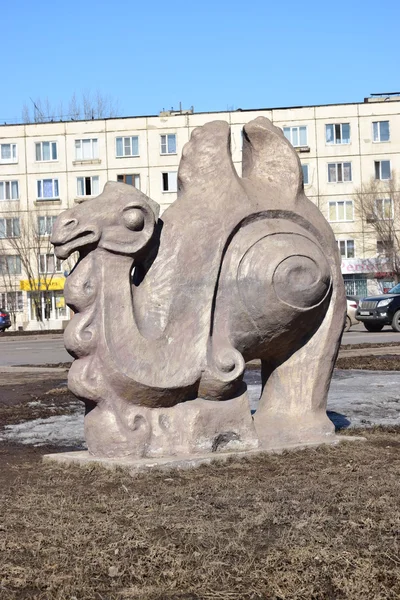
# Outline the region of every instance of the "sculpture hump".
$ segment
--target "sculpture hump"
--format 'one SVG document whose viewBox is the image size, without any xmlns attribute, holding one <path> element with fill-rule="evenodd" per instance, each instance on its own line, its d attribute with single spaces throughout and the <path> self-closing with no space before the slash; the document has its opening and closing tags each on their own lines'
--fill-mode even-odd
<svg viewBox="0 0 400 600">
<path fill-rule="evenodd" d="M 300 162 L 297 153 L 289 142 L 284 136 L 282 130 L 274 126 L 268 118 L 259 117 L 244 126 L 243 145 L 243 177 L 253 181 L 257 181 L 277 190 L 284 190 L 295 198 L 302 188 L 302 174 Z"/>
</svg>

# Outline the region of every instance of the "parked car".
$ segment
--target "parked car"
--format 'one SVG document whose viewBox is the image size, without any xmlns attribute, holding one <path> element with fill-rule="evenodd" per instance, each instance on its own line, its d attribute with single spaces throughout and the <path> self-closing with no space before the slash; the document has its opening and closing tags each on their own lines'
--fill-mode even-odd
<svg viewBox="0 0 400 600">
<path fill-rule="evenodd" d="M 356 318 L 363 323 L 365 328 L 371 332 L 380 332 L 385 325 L 390 325 L 395 332 L 400 332 L 400 284 L 398 284 L 386 294 L 361 299 L 356 314 Z"/>
<path fill-rule="evenodd" d="M 10 313 L 1 308 L 0 309 L 0 332 L 3 332 L 11 326 L 11 322 Z"/>
<path fill-rule="evenodd" d="M 358 324 L 358 321 L 356 317 L 356 312 L 358 304 L 355 298 L 350 296 L 346 296 L 347 304 L 347 313 L 344 330 L 345 332 L 349 331 L 352 325 Z"/>
</svg>

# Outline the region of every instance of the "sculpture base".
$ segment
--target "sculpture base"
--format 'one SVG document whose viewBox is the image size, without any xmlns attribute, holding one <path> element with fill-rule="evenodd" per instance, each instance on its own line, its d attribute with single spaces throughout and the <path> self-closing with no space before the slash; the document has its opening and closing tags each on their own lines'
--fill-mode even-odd
<svg viewBox="0 0 400 600">
<path fill-rule="evenodd" d="M 343 441 L 354 442 L 366 441 L 366 438 L 359 436 L 345 436 L 335 435 L 328 438 L 323 442 L 315 442 L 296 444 L 289 447 L 261 448 L 252 450 L 231 452 L 216 452 L 204 454 L 188 455 L 179 455 L 170 457 L 154 458 L 134 458 L 130 457 L 116 458 L 104 458 L 93 456 L 87 451 L 82 451 L 48 454 L 43 456 L 43 463 L 57 463 L 65 465 L 93 466 L 98 465 L 109 470 L 122 469 L 128 471 L 131 475 L 152 470 L 161 470 L 168 471 L 176 469 L 189 469 L 198 467 L 204 464 L 210 464 L 214 462 L 224 462 L 228 460 L 246 458 L 258 455 L 272 453 L 281 453 L 286 450 L 295 450 L 318 446 L 323 444 L 336 445 Z"/>
</svg>

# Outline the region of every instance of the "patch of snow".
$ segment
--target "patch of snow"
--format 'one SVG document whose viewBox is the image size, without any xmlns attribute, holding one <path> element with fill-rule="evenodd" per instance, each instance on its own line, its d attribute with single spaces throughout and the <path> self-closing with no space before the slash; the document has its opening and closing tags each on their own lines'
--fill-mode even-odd
<svg viewBox="0 0 400 600">
<path fill-rule="evenodd" d="M 328 415 L 337 426 L 354 428 L 376 425 L 400 425 L 400 372 L 387 372 L 348 370 L 338 370 L 334 372 L 328 399 Z M 70 405 L 75 410 L 73 414 L 53 416 L 42 418 L 4 427 L 0 432 L 0 441 L 11 441 L 38 446 L 49 444 L 60 446 L 72 446 L 85 447 L 84 440 L 84 427 L 83 406 Z M 254 412 L 258 406 L 261 390 L 261 379 L 259 370 L 247 371 L 245 378 L 247 383 L 250 407 Z M 30 402 L 29 406 L 36 406 L 41 402 Z"/>
<path fill-rule="evenodd" d="M 378 425 L 391 426 L 400 424 L 400 372 L 396 371 L 335 370 L 328 395 L 328 416 L 337 426 L 354 428 Z M 261 391 L 261 378 L 259 369 L 246 372 L 245 379 L 247 383 L 251 410 L 256 411 Z"/>
<path fill-rule="evenodd" d="M 59 446 L 84 446 L 84 418 L 82 412 L 67 415 L 60 415 L 47 418 L 41 418 L 13 425 L 5 426 L 0 433 L 0 441 L 10 441 L 37 446 L 52 444 Z"/>
</svg>

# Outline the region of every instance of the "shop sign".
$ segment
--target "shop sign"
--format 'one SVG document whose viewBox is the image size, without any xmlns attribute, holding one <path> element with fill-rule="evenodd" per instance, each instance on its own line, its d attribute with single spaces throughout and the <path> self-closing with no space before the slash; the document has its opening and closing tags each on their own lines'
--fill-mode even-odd
<svg viewBox="0 0 400 600">
<path fill-rule="evenodd" d="M 20 289 L 24 291 L 59 291 L 64 289 L 65 279 L 64 277 L 57 276 L 37 279 L 33 280 L 20 280 Z"/>
<path fill-rule="evenodd" d="M 379 276 L 381 274 L 385 274 L 391 271 L 390 266 L 387 260 L 378 258 L 369 258 L 363 259 L 342 259 L 341 270 L 342 274 L 346 274 L 369 273 Z"/>
</svg>

